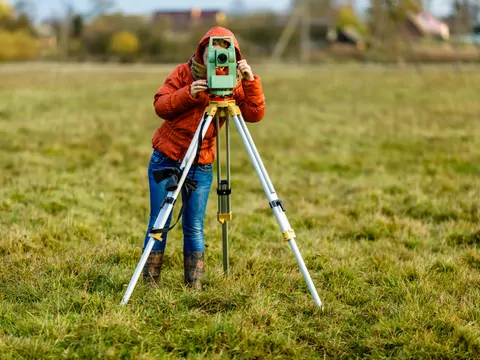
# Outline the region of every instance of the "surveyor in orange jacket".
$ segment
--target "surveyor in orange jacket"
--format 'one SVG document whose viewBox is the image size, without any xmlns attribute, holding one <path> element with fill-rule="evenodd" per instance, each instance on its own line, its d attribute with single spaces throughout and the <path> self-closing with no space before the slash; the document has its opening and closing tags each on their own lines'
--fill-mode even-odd
<svg viewBox="0 0 480 360">
<path fill-rule="evenodd" d="M 154 107 L 157 115 L 164 120 L 153 136 L 152 143 L 153 150 L 148 169 L 148 174 L 150 193 L 150 218 L 144 242 L 144 249 L 149 240 L 149 234 L 159 213 L 161 205 L 167 194 L 166 186 L 167 180 L 156 183 L 152 172 L 169 167 L 179 167 L 185 155 L 207 107 L 209 103 L 209 97 L 206 79 L 206 50 L 211 36 L 233 36 L 238 65 L 241 75 L 236 86 L 233 90 L 233 96 L 246 122 L 258 122 L 264 118 L 265 100 L 260 76 L 253 74 L 250 66 L 242 56 L 239 45 L 233 33 L 226 28 L 215 26 L 206 33 L 197 46 L 195 54 L 186 63 L 178 65 L 166 79 L 154 96 Z M 190 192 L 188 200 L 182 197 L 186 204 L 182 220 L 184 240 L 183 246 L 185 277 L 185 283 L 194 288 L 201 288 L 204 265 L 204 244 L 203 221 L 213 178 L 212 167 L 216 152 L 215 147 L 216 129 L 212 122 L 203 140 L 197 166 L 192 166 L 188 175 L 198 182 L 195 190 Z M 145 266 L 143 274 L 151 282 L 157 282 L 161 271 L 167 236 L 164 232 L 161 242 L 156 241 Z M 214 48 L 224 48 L 228 46 L 223 39 L 214 41 Z M 170 227 L 171 214 L 165 226 Z M 222 118 L 220 126 L 225 122 Z"/>
</svg>

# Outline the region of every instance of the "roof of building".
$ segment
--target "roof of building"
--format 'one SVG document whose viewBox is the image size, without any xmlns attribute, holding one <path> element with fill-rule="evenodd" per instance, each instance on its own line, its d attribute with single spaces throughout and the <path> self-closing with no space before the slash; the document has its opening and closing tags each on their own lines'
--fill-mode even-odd
<svg viewBox="0 0 480 360">
<path fill-rule="evenodd" d="M 449 27 L 446 23 L 441 21 L 434 16 L 430 13 L 425 11 L 421 11 L 417 13 L 409 13 L 408 17 L 410 20 L 422 34 L 427 35 L 431 35 L 438 36 L 444 39 L 448 39 L 450 35 Z"/>
</svg>

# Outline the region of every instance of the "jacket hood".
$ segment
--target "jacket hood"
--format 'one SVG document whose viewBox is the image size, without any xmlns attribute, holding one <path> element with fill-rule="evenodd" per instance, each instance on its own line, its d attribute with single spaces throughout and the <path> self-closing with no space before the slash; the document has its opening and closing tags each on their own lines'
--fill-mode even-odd
<svg viewBox="0 0 480 360">
<path fill-rule="evenodd" d="M 195 60 L 199 63 L 205 65 L 203 62 L 203 54 L 204 48 L 209 42 L 209 38 L 213 36 L 229 36 L 233 37 L 235 49 L 236 49 L 236 59 L 237 61 L 242 59 L 242 56 L 239 45 L 236 38 L 233 33 L 229 30 L 223 27 L 215 26 L 208 31 L 202 38 L 198 44 L 196 50 L 195 56 Z"/>
</svg>

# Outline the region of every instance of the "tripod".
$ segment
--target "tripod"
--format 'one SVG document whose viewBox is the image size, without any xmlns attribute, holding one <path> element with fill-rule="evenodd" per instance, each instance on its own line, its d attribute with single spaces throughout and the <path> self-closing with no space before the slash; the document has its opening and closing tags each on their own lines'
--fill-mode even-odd
<svg viewBox="0 0 480 360">
<path fill-rule="evenodd" d="M 233 98 L 228 96 L 224 97 L 217 96 L 210 98 L 210 102 L 199 125 L 177 173 L 180 177 L 176 186 L 172 187 L 165 198 L 152 230 L 149 235 L 150 238 L 128 286 L 123 299 L 121 305 L 127 304 L 149 255 L 156 241 L 162 241 L 161 234 L 171 212 L 175 202 L 183 186 L 190 181 L 187 176 L 196 156 L 196 151 L 199 151 L 199 146 L 215 116 L 216 119 L 217 138 L 220 129 L 219 121 L 220 117 L 226 117 L 226 179 L 221 180 L 220 161 L 218 157 L 220 151 L 220 145 L 217 139 L 217 178 L 218 210 L 217 219 L 222 225 L 223 266 L 224 272 L 228 273 L 228 223 L 232 218 L 230 199 L 231 192 L 230 181 L 230 152 L 229 129 L 229 118 L 233 118 L 269 202 L 271 208 L 281 229 L 284 239 L 289 243 L 312 296 L 318 306 L 323 307 L 295 241 L 295 234 L 289 223 L 285 213 L 285 207 L 277 195 L 246 125 L 240 110 Z"/>
</svg>

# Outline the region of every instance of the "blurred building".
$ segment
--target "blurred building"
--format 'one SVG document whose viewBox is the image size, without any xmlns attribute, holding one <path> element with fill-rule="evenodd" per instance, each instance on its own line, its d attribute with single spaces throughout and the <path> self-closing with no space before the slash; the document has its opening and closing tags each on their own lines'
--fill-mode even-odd
<svg viewBox="0 0 480 360">
<path fill-rule="evenodd" d="M 226 21 L 227 17 L 226 13 L 219 10 L 203 10 L 200 8 L 193 8 L 190 10 L 156 11 L 153 15 L 153 21 L 163 21 L 168 23 L 169 30 L 173 32 L 183 32 L 194 26 L 209 24 L 214 24 L 223 25 Z"/>
<path fill-rule="evenodd" d="M 441 21 L 430 13 L 426 11 L 421 11 L 417 13 L 411 12 L 407 14 L 407 19 L 399 28 L 400 33 L 406 38 L 413 39 L 417 38 L 430 37 L 441 40 L 448 40 L 450 36 L 450 30 L 448 24 Z"/>
</svg>

